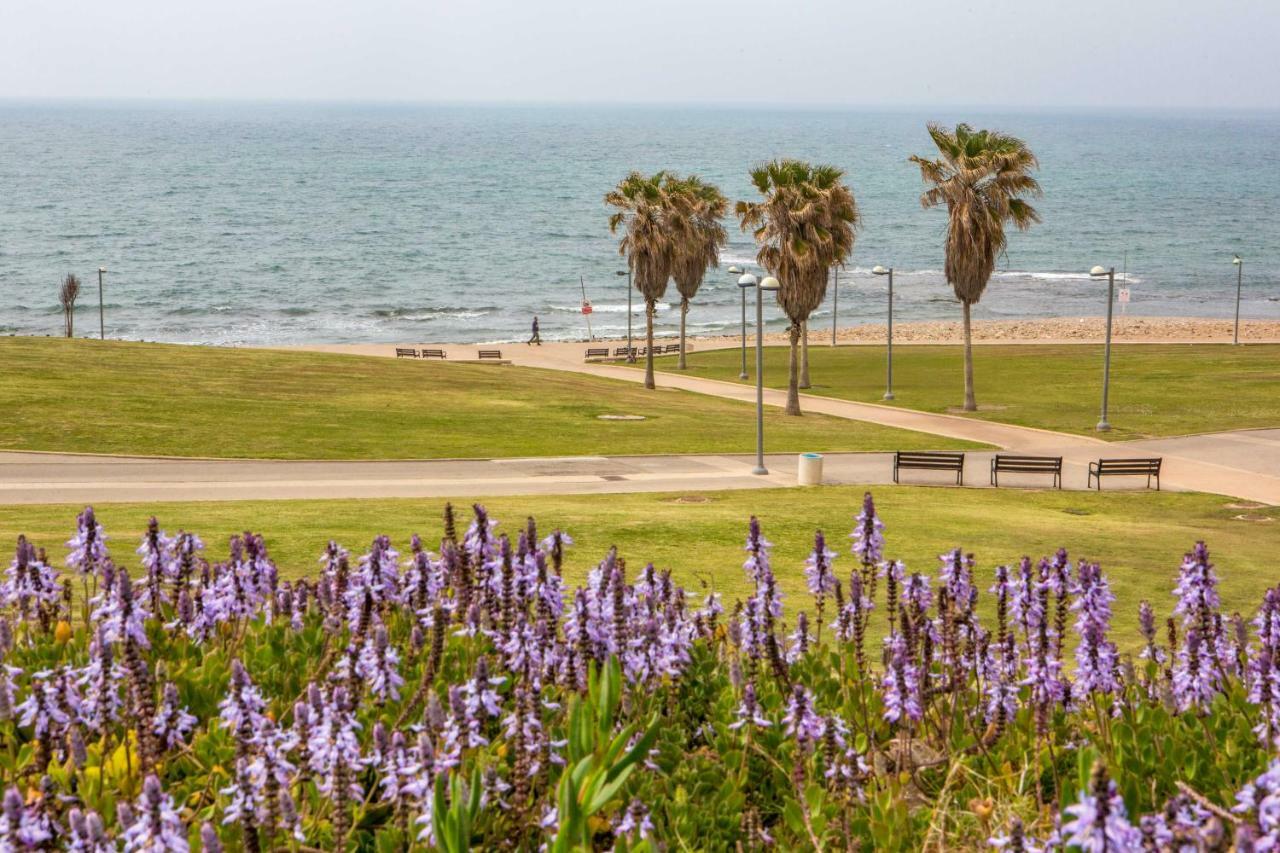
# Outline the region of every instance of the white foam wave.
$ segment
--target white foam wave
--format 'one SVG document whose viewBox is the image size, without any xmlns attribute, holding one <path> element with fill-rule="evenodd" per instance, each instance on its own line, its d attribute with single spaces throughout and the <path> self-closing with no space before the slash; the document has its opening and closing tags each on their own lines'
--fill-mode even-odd
<svg viewBox="0 0 1280 853">
<path fill-rule="evenodd" d="M 627 314 L 627 304 L 607 304 L 593 303 L 593 313 L 614 313 Z M 579 305 L 570 306 L 552 305 L 551 310 L 578 314 L 582 311 Z M 644 312 L 644 302 L 640 299 L 633 301 L 632 310 L 632 315 L 643 316 Z M 670 310 L 672 304 L 665 302 L 660 302 L 655 305 L 656 310 L 660 312 Z"/>
</svg>

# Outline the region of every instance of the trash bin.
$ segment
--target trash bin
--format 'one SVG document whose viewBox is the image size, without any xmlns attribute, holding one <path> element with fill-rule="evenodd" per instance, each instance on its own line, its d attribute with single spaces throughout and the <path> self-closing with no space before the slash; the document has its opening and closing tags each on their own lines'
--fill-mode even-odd
<svg viewBox="0 0 1280 853">
<path fill-rule="evenodd" d="M 823 458 L 821 454 L 813 453 L 803 453 L 799 455 L 797 480 L 799 485 L 820 485 L 822 482 Z"/>
</svg>

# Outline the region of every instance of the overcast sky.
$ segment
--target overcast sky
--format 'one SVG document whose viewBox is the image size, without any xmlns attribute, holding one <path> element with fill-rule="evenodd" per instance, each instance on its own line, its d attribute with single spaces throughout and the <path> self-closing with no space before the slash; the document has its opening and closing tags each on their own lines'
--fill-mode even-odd
<svg viewBox="0 0 1280 853">
<path fill-rule="evenodd" d="M 980 105 L 1025 107 L 1280 108 L 1280 0 L 638 0 L 0 0 L 0 97 L 193 98 L 426 101 L 736 103 L 815 105 Z"/>
</svg>

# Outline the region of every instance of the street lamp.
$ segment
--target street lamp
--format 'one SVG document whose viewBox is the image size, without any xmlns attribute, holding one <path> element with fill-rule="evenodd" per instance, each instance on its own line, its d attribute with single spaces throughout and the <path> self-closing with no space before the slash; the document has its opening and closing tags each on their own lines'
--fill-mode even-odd
<svg viewBox="0 0 1280 853">
<path fill-rule="evenodd" d="M 743 276 L 738 280 L 738 285 L 742 288 L 741 299 L 741 366 L 739 379 L 744 380 L 748 378 L 746 366 L 746 286 L 752 286 L 756 283 L 754 277 L 750 276 L 752 280 L 751 285 L 745 285 L 744 268 L 735 265 L 728 268 L 729 275 Z"/>
<path fill-rule="evenodd" d="M 747 289 L 753 287 L 756 291 L 756 409 L 757 431 L 757 454 L 756 465 L 752 473 L 758 475 L 767 475 L 768 471 L 764 464 L 763 387 L 763 292 L 777 292 L 781 288 L 778 280 L 770 275 L 759 282 L 754 275 L 745 274 L 737 281 L 744 297 Z"/>
<path fill-rule="evenodd" d="M 1239 320 L 1240 312 L 1240 304 L 1242 281 L 1243 262 L 1239 255 L 1234 255 L 1232 263 L 1237 267 L 1237 289 L 1235 307 L 1235 317 L 1233 337 L 1233 344 L 1238 345 Z"/>
<path fill-rule="evenodd" d="M 832 291 L 833 299 L 833 315 L 831 344 L 832 348 L 836 346 L 838 317 L 838 267 L 832 267 L 833 279 L 833 287 Z"/>
<path fill-rule="evenodd" d="M 626 275 L 628 280 L 627 293 L 628 297 L 627 306 L 627 363 L 635 363 L 634 349 L 632 345 L 632 273 L 629 267 L 626 271 L 616 271 L 616 276 L 621 276 Z"/>
<path fill-rule="evenodd" d="M 1114 294 L 1114 267 L 1106 268 L 1095 266 L 1090 270 L 1090 276 L 1095 279 L 1099 279 L 1105 276 L 1109 280 L 1104 358 L 1104 371 L 1100 420 L 1096 426 L 1096 431 L 1105 432 L 1111 429 L 1108 419 L 1109 374 L 1110 370 L 1113 308 Z"/>
<path fill-rule="evenodd" d="M 100 339 L 105 339 L 104 307 L 103 306 L 103 276 L 107 271 L 105 267 L 99 267 L 98 271 L 99 285 L 100 328 Z"/>
<path fill-rule="evenodd" d="M 893 268 L 886 268 L 877 264 L 872 271 L 874 275 L 888 275 L 888 314 L 887 337 L 887 374 L 886 391 L 882 398 L 889 401 L 894 400 L 893 387 L 892 353 L 893 333 Z"/>
</svg>

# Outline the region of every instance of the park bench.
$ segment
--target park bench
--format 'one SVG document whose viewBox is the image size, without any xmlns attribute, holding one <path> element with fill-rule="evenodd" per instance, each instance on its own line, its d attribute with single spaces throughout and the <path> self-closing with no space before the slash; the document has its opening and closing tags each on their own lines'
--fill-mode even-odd
<svg viewBox="0 0 1280 853">
<path fill-rule="evenodd" d="M 619 347 L 615 349 L 614 354 L 615 357 L 623 357 L 627 356 L 629 352 L 629 348 L 625 347 Z M 632 347 L 631 350 L 635 350 Z"/>
<path fill-rule="evenodd" d="M 446 353 L 441 349 L 423 349 L 421 352 L 421 358 L 429 358 L 446 359 L 447 357 Z"/>
<path fill-rule="evenodd" d="M 673 353 L 679 353 L 680 347 L 678 343 L 674 344 L 670 344 L 666 345 L 664 352 L 668 354 Z"/>
<path fill-rule="evenodd" d="M 899 483 L 899 469 L 915 469 L 955 471 L 957 485 L 963 485 L 963 471 L 965 454 L 961 452 L 906 451 L 897 451 L 894 455 L 893 482 Z"/>
<path fill-rule="evenodd" d="M 411 358 L 417 358 L 419 357 L 417 349 L 407 348 L 401 348 L 397 347 L 395 350 L 396 356 L 398 358 L 406 357 Z"/>
<path fill-rule="evenodd" d="M 1156 490 L 1160 490 L 1160 474 L 1162 458 L 1119 458 L 1117 459 L 1100 459 L 1089 464 L 1088 485 L 1092 485 L 1093 481 L 1097 479 L 1097 489 L 1101 491 L 1101 477 L 1114 475 L 1125 476 L 1147 476 L 1147 487 L 1150 488 L 1152 476 L 1156 480 Z"/>
<path fill-rule="evenodd" d="M 1062 457 L 995 454 L 991 461 L 991 485 L 999 487 L 998 479 L 999 473 L 1049 473 L 1053 475 L 1054 487 L 1061 489 Z"/>
<path fill-rule="evenodd" d="M 609 352 L 608 348 L 588 348 L 585 355 L 585 359 L 601 358 L 605 358 L 609 357 Z"/>
<path fill-rule="evenodd" d="M 481 360 L 501 360 L 504 359 L 500 350 L 478 350 L 478 358 Z"/>
</svg>

